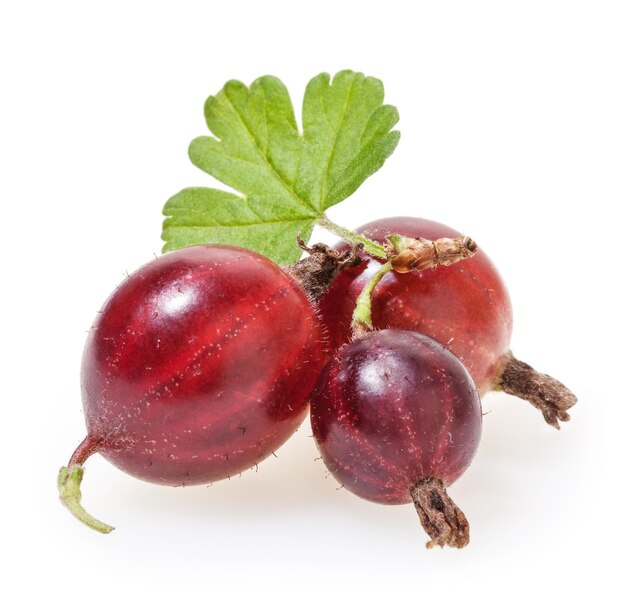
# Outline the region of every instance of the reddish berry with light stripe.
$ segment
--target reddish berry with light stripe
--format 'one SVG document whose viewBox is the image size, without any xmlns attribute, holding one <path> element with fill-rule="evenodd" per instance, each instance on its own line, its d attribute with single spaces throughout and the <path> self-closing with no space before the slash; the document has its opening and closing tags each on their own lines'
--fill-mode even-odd
<svg viewBox="0 0 626 603">
<path fill-rule="evenodd" d="M 306 416 L 308 397 L 326 358 L 322 330 L 312 304 L 297 283 L 272 261 L 251 251 L 227 246 L 196 246 L 169 253 L 139 269 L 114 292 L 98 316 L 85 347 L 82 371 L 82 394 L 88 435 L 58 477 L 63 501 L 92 527 L 107 532 L 110 528 L 85 514 L 79 504 L 83 462 L 96 451 L 125 472 L 147 481 L 174 486 L 208 483 L 235 475 L 263 460 L 286 441 Z"/>
</svg>

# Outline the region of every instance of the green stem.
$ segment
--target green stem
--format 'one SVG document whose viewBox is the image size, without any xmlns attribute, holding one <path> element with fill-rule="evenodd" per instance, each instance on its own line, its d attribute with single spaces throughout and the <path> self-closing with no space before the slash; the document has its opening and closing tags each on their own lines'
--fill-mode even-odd
<svg viewBox="0 0 626 603">
<path fill-rule="evenodd" d="M 110 533 L 114 528 L 98 520 L 89 514 L 81 505 L 81 492 L 80 487 L 84 473 L 83 464 L 91 455 L 101 450 L 103 443 L 101 438 L 97 438 L 88 434 L 75 450 L 70 459 L 67 467 L 61 467 L 58 474 L 57 483 L 60 500 L 76 518 L 89 527 L 101 533 Z"/>
<path fill-rule="evenodd" d="M 352 319 L 352 329 L 354 334 L 358 335 L 373 328 L 371 316 L 371 298 L 373 290 L 380 281 L 392 268 L 391 262 L 387 262 L 373 275 L 356 300 L 356 304 Z"/>
<path fill-rule="evenodd" d="M 59 471 L 57 483 L 61 502 L 65 505 L 74 516 L 87 526 L 101 533 L 110 533 L 114 528 L 100 521 L 92 516 L 80 505 L 81 497 L 80 485 L 82 481 L 84 470 L 82 466 L 78 465 L 71 468 L 63 467 Z"/>
<path fill-rule="evenodd" d="M 368 254 L 375 257 L 386 260 L 387 258 L 387 252 L 384 246 L 378 243 L 340 226 L 333 222 L 324 214 L 317 222 L 319 225 L 349 242 L 355 245 L 359 244 L 363 244 L 363 250 Z"/>
</svg>

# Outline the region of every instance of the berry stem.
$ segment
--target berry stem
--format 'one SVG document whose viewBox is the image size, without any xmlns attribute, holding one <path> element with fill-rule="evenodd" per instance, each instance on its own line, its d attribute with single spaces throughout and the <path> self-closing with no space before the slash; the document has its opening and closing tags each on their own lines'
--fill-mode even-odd
<svg viewBox="0 0 626 603">
<path fill-rule="evenodd" d="M 67 467 L 61 467 L 58 474 L 57 483 L 60 500 L 76 518 L 89 527 L 101 533 L 109 533 L 115 529 L 92 516 L 80 505 L 82 494 L 80 488 L 84 473 L 83 463 L 94 453 L 100 449 L 102 441 L 88 435 L 77 448 L 70 459 Z"/>
<path fill-rule="evenodd" d="M 333 233 L 354 245 L 362 245 L 363 251 L 372 256 L 385 260 L 387 259 L 387 251 L 384 246 L 376 242 L 334 223 L 324 214 L 317 222 L 320 226 Z"/>
<path fill-rule="evenodd" d="M 505 358 L 502 368 L 493 385 L 493 390 L 500 390 L 528 401 L 541 411 L 547 423 L 555 428 L 560 429 L 559 421 L 567 422 L 570 418 L 567 410 L 573 406 L 577 400 L 576 396 L 562 383 L 548 375 L 540 373 L 527 364 L 517 359 L 510 352 Z"/>
<path fill-rule="evenodd" d="M 442 481 L 436 478 L 428 478 L 418 482 L 409 490 L 421 522 L 422 526 L 431 539 L 426 545 L 428 549 L 437 546 L 443 547 L 447 545 L 456 548 L 461 548 L 469 544 L 469 524 L 464 514 L 450 498 Z"/>
<path fill-rule="evenodd" d="M 359 295 L 356 300 L 355 309 L 352 318 L 352 331 L 354 340 L 362 336 L 373 329 L 371 314 L 371 301 L 373 290 L 380 281 L 392 268 L 391 262 L 387 262 L 381 266 L 368 282 Z"/>
<path fill-rule="evenodd" d="M 83 465 L 90 456 L 100 450 L 102 444 L 102 440 L 91 436 L 88 434 L 75 450 L 70 459 L 68 464 L 68 468 L 71 469 L 76 466 Z"/>
</svg>

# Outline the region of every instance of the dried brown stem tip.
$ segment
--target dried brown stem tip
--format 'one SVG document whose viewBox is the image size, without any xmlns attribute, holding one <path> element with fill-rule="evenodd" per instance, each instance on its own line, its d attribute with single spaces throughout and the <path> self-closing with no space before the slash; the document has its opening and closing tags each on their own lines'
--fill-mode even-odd
<svg viewBox="0 0 626 603">
<path fill-rule="evenodd" d="M 310 254 L 292 265 L 283 266 L 284 270 L 300 284 L 311 300 L 315 302 L 319 301 L 328 290 L 334 279 L 342 269 L 356 265 L 363 260 L 358 254 L 361 249 L 359 245 L 346 251 L 339 252 L 321 243 L 308 247 L 299 235 L 297 241 L 300 248 Z"/>
<path fill-rule="evenodd" d="M 427 548 L 432 548 L 438 544 L 441 548 L 446 545 L 460 549 L 469 543 L 469 524 L 464 514 L 457 506 L 448 495 L 442 480 L 435 478 L 429 478 L 419 482 L 412 487 L 410 493 L 421 522 L 423 528 L 432 540 L 427 543 Z"/>
<path fill-rule="evenodd" d="M 494 389 L 504 391 L 515 396 L 526 400 L 541 411 L 547 423 L 555 428 L 560 429 L 559 421 L 569 421 L 570 417 L 567 411 L 577 402 L 577 398 L 565 385 L 548 375 L 537 372 L 529 365 L 517 359 L 510 353 L 505 360 L 502 371 L 494 384 Z"/>
<path fill-rule="evenodd" d="M 477 244 L 470 237 L 442 238 L 433 241 L 421 238 L 410 238 L 397 235 L 390 235 L 388 239 L 392 245 L 388 256 L 394 271 L 401 273 L 417 270 L 435 269 L 439 265 L 447 266 L 472 256 L 477 252 Z"/>
</svg>

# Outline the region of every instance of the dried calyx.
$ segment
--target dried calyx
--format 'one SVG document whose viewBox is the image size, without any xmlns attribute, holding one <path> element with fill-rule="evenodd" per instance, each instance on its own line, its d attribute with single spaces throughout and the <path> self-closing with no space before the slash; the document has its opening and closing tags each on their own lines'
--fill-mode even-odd
<svg viewBox="0 0 626 603">
<path fill-rule="evenodd" d="M 421 238 L 412 238 L 394 234 L 387 237 L 389 244 L 385 246 L 386 263 L 371 288 L 389 271 L 401 273 L 434 269 L 440 266 L 448 266 L 473 256 L 477 250 L 477 244 L 469 237 L 444 238 L 433 240 Z M 297 280 L 312 301 L 317 302 L 325 295 L 336 276 L 345 268 L 357 266 L 361 261 L 364 251 L 364 243 L 356 243 L 349 250 L 337 251 L 320 242 L 309 247 L 298 235 L 298 246 L 309 254 L 295 263 L 284 267 L 285 271 Z"/>
<path fill-rule="evenodd" d="M 413 238 L 392 234 L 387 237 L 390 244 L 388 257 L 394 271 L 402 273 L 419 270 L 435 269 L 438 265 L 449 266 L 459 261 L 473 256 L 477 250 L 477 244 L 469 237 L 441 238 L 434 241 L 422 238 Z"/>
<path fill-rule="evenodd" d="M 283 267 L 284 271 L 297 281 L 313 302 L 317 302 L 325 295 L 333 281 L 340 271 L 346 268 L 358 265 L 363 260 L 359 254 L 362 249 L 362 245 L 357 245 L 345 251 L 339 252 L 322 243 L 318 243 L 308 247 L 299 235 L 297 241 L 300 248 L 309 254 L 296 263 Z"/>
</svg>

